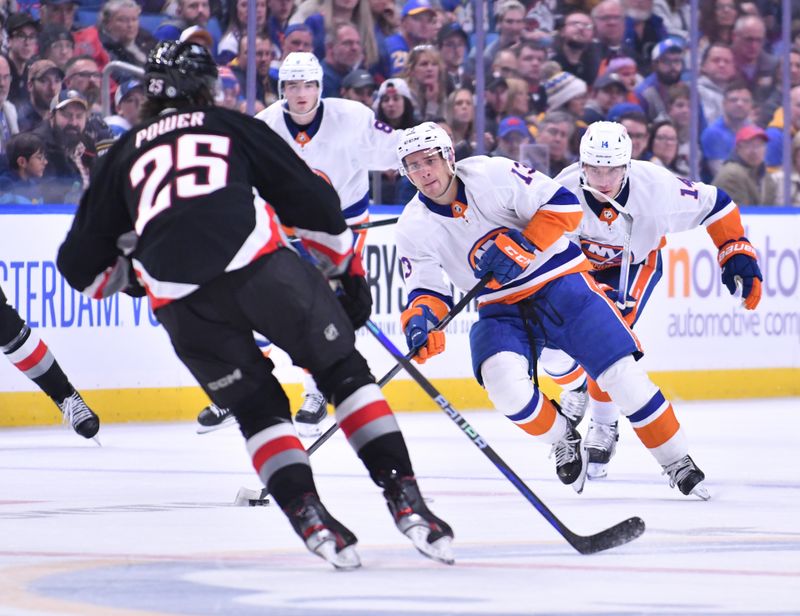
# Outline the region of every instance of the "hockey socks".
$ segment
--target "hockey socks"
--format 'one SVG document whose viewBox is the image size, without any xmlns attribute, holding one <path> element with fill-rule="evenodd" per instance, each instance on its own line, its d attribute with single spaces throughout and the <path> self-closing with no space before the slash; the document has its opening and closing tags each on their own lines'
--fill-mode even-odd
<svg viewBox="0 0 800 616">
<path fill-rule="evenodd" d="M 17 336 L 8 343 L 2 346 L 2 350 L 10 362 L 41 388 L 56 404 L 60 404 L 75 391 L 47 346 L 28 325 L 24 323 Z"/>
</svg>

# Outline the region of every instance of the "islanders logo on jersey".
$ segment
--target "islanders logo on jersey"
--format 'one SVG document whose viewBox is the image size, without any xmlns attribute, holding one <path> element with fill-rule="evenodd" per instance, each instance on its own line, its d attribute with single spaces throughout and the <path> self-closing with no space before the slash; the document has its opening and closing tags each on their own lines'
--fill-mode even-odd
<svg viewBox="0 0 800 616">
<path fill-rule="evenodd" d="M 599 214 L 599 219 L 604 222 L 606 222 L 609 226 L 616 220 L 618 216 L 618 212 L 614 208 L 610 207 L 604 207 Z"/>
<path fill-rule="evenodd" d="M 453 218 L 465 218 L 467 213 L 468 205 L 467 203 L 457 200 L 456 200 L 451 203 L 451 211 Z"/>
<path fill-rule="evenodd" d="M 494 243 L 495 238 L 499 235 L 508 231 L 509 231 L 509 228 L 503 227 L 498 227 L 487 233 L 475 242 L 469 252 L 468 256 L 469 264 L 473 270 L 477 270 L 477 263 L 485 253 Z"/>
<path fill-rule="evenodd" d="M 593 241 L 586 239 L 581 239 L 580 242 L 582 252 L 590 262 L 595 270 L 600 270 L 621 266 L 622 247 Z"/>
</svg>

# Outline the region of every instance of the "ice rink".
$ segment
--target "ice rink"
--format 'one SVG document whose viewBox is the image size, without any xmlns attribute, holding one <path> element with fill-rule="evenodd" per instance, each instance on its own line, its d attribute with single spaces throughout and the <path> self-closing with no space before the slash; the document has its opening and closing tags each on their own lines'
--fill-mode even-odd
<svg viewBox="0 0 800 616">
<path fill-rule="evenodd" d="M 246 508 L 231 505 L 240 486 L 259 487 L 236 428 L 197 436 L 192 423 L 103 425 L 100 448 L 63 428 L 0 430 L 0 616 L 71 614 L 89 616 L 193 614 L 259 615 L 596 614 L 611 615 L 800 614 L 800 475 L 798 471 L 800 399 L 676 404 L 676 411 L 690 437 L 691 453 L 707 476 L 713 500 L 705 503 L 670 489 L 656 464 L 625 423 L 608 479 L 589 483 L 581 496 L 557 482 L 547 447 L 533 441 L 495 412 L 465 413 L 466 418 L 542 500 L 576 533 L 591 534 L 635 514 L 647 523 L 645 535 L 625 546 L 587 557 L 576 553 L 444 414 L 399 414 L 421 485 L 433 511 L 454 526 L 456 565 L 449 567 L 423 558 L 393 526 L 382 498 L 339 432 L 311 457 L 319 489 L 328 509 L 358 535 L 362 569 L 340 573 L 306 551 L 277 506 Z"/>
</svg>

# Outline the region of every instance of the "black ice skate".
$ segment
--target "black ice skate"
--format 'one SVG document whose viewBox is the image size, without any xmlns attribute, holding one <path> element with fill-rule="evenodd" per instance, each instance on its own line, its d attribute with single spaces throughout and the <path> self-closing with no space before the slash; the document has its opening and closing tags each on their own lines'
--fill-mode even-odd
<svg viewBox="0 0 800 616">
<path fill-rule="evenodd" d="M 585 381 L 581 388 L 573 390 L 563 390 L 560 395 L 560 406 L 562 414 L 566 417 L 576 426 L 580 424 L 585 414 L 588 403 L 588 396 L 587 385 Z"/>
<path fill-rule="evenodd" d="M 197 421 L 199 425 L 197 429 L 197 434 L 202 434 L 222 428 L 235 423 L 235 418 L 228 408 L 221 408 L 212 403 L 201 411 L 198 416 Z"/>
<path fill-rule="evenodd" d="M 302 437 L 314 437 L 319 436 L 322 432 L 322 423 L 327 417 L 327 403 L 325 397 L 319 392 L 307 392 L 304 397 L 304 401 L 295 416 L 295 423 L 298 434 Z"/>
<path fill-rule="evenodd" d="M 379 475 L 377 482 L 383 488 L 388 507 L 398 529 L 411 540 L 418 551 L 427 557 L 446 564 L 454 564 L 454 558 L 451 547 L 453 536 L 453 532 L 447 523 L 437 517 L 427 508 L 414 477 L 400 477 L 393 471 Z"/>
<path fill-rule="evenodd" d="M 604 424 L 591 419 L 584 443 L 588 459 L 588 466 L 587 475 L 589 479 L 599 479 L 607 476 L 607 465 L 614 454 L 619 437 L 618 422 L 611 424 Z"/>
<path fill-rule="evenodd" d="M 295 530 L 310 551 L 333 565 L 336 569 L 354 569 L 361 566 L 359 557 L 354 547 L 357 541 L 355 535 L 329 514 L 316 495 L 312 493 L 307 493 L 290 502 L 283 510 Z"/>
<path fill-rule="evenodd" d="M 63 415 L 63 422 L 71 426 L 77 434 L 88 439 L 94 438 L 98 432 L 100 424 L 98 416 L 90 409 L 77 391 L 74 391 L 71 395 L 67 397 L 58 405 Z"/>
<path fill-rule="evenodd" d="M 710 494 L 702 483 L 706 477 L 693 461 L 690 456 L 687 455 L 672 464 L 663 466 L 663 474 L 668 474 L 670 487 L 676 487 L 685 495 L 689 495 L 693 494 L 703 500 L 710 500 Z"/>
<path fill-rule="evenodd" d="M 588 465 L 587 457 L 582 449 L 581 437 L 571 422 L 567 418 L 567 430 L 560 440 L 552 445 L 551 456 L 555 454 L 557 474 L 562 483 L 572 486 L 577 493 L 582 493 L 585 482 Z"/>
</svg>

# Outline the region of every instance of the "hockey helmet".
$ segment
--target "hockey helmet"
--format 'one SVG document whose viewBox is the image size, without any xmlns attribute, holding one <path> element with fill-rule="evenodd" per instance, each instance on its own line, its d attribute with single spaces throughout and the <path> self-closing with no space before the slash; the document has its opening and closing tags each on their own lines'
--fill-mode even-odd
<svg viewBox="0 0 800 616">
<path fill-rule="evenodd" d="M 404 160 L 408 155 L 420 151 L 438 151 L 444 160 L 449 163 L 452 173 L 455 173 L 454 164 L 454 150 L 451 138 L 438 124 L 428 121 L 406 130 L 405 130 L 397 147 L 397 154 L 399 161 L 401 175 L 406 175 L 407 171 Z"/>
<path fill-rule="evenodd" d="M 580 141 L 579 151 L 580 157 L 580 175 L 583 184 L 588 184 L 585 170 L 585 166 L 612 168 L 620 167 L 624 169 L 620 185 L 620 189 L 624 186 L 630 171 L 632 152 L 632 143 L 625 126 L 616 122 L 601 121 L 590 124 Z"/>
<path fill-rule="evenodd" d="M 175 41 L 161 41 L 149 53 L 145 68 L 145 86 L 148 97 L 159 100 L 194 99 L 205 87 L 213 97 L 218 73 L 216 64 L 206 48 L 196 43 Z"/>
</svg>

